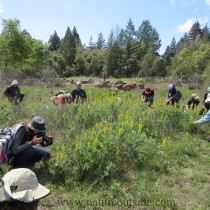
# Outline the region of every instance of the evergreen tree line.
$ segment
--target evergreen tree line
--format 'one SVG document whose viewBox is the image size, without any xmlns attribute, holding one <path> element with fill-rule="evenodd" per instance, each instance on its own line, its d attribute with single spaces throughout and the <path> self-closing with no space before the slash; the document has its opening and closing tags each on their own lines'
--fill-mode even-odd
<svg viewBox="0 0 210 210">
<path fill-rule="evenodd" d="M 50 36 L 48 43 L 32 38 L 30 34 L 25 29 L 21 30 L 20 25 L 20 21 L 16 19 L 2 19 L 3 30 L 0 36 L 0 70 L 6 72 L 20 72 L 27 75 L 40 76 L 46 71 L 52 71 L 61 77 L 78 76 L 82 75 L 91 76 L 100 76 L 104 71 L 108 75 L 116 78 L 131 77 L 174 76 L 187 76 L 195 74 L 206 76 L 210 75 L 210 33 L 207 25 L 202 28 L 198 22 L 195 22 L 188 33 L 185 33 L 183 37 L 177 42 L 173 36 L 171 43 L 167 47 L 163 55 L 158 52 L 161 46 L 161 40 L 157 30 L 151 25 L 149 20 L 145 20 L 136 29 L 131 19 L 129 19 L 125 28 L 121 29 L 117 26 L 114 30 L 112 29 L 106 43 L 102 33 L 99 33 L 95 43 L 91 36 L 88 45 L 83 44 L 77 31 L 75 25 L 72 30 L 68 26 L 64 37 L 60 38 L 56 31 Z"/>
</svg>

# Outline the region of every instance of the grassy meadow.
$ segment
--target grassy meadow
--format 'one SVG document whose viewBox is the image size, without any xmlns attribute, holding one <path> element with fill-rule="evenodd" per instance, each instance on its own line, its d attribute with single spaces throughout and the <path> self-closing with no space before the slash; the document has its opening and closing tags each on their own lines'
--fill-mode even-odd
<svg viewBox="0 0 210 210">
<path fill-rule="evenodd" d="M 54 144 L 46 149 L 51 151 L 52 156 L 48 163 L 42 162 L 36 165 L 34 170 L 40 182 L 51 190 L 51 194 L 39 202 L 39 209 L 57 209 L 61 210 L 76 209 L 152 209 L 194 209 L 199 210 L 210 209 L 210 202 L 209 198 L 210 190 L 210 144 L 207 140 L 209 124 L 198 126 L 191 124 L 195 120 L 201 119 L 198 113 L 203 106 L 202 102 L 206 87 L 199 90 L 191 90 L 181 87 L 177 87 L 182 93 L 183 97 L 180 103 L 180 107 L 184 106 L 187 99 L 192 93 L 197 93 L 202 101 L 196 109 L 185 112 L 180 108 L 174 108 L 164 104 L 167 93 L 168 83 L 150 84 L 155 90 L 154 105 L 150 108 L 139 100 L 142 90 L 138 91 L 131 90 L 125 92 L 118 90 L 117 94 L 120 100 L 112 96 L 112 90 L 105 88 L 99 88 L 88 85 L 83 85 L 89 100 L 83 105 L 71 104 L 60 107 L 53 106 L 50 99 L 54 92 L 62 88 L 69 92 L 75 86 L 61 87 L 50 87 L 27 86 L 21 87 L 21 91 L 26 94 L 24 101 L 19 106 L 13 106 L 8 103 L 7 99 L 3 97 L 1 101 L 0 118 L 1 127 L 11 126 L 16 123 L 28 120 L 38 115 L 46 119 L 47 133 L 55 136 Z M 9 167 L 2 168 L 5 174 Z"/>
</svg>

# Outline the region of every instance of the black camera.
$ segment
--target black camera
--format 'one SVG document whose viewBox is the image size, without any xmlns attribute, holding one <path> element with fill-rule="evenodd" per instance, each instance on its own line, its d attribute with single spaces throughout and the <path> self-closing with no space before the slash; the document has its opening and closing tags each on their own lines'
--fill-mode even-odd
<svg viewBox="0 0 210 210">
<path fill-rule="evenodd" d="M 39 132 L 37 136 L 38 138 L 42 137 L 43 140 L 41 140 L 43 141 L 39 144 L 44 147 L 52 145 L 53 142 L 52 139 L 47 136 L 45 132 Z"/>
</svg>

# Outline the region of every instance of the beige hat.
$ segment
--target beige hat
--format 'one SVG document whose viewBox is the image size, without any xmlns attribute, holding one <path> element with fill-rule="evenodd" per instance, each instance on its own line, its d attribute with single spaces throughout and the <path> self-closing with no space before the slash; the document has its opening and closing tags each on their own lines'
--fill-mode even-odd
<svg viewBox="0 0 210 210">
<path fill-rule="evenodd" d="M 49 195 L 50 191 L 46 188 L 40 184 L 39 184 L 36 176 L 34 172 L 29 169 L 25 168 L 17 168 L 19 169 L 14 169 L 10 171 L 6 174 L 4 176 L 2 179 L 2 187 L 5 193 L 3 193 L 8 195 L 3 199 L 0 200 L 8 200 L 8 196 L 9 196 L 13 199 L 18 200 L 24 202 L 29 202 L 37 200 Z"/>
<path fill-rule="evenodd" d="M 196 100 L 200 98 L 199 97 L 197 94 L 192 94 L 191 97 L 192 98 Z"/>
<path fill-rule="evenodd" d="M 80 85 L 81 83 L 82 82 L 78 80 L 76 83 L 76 85 Z"/>
<path fill-rule="evenodd" d="M 16 85 L 18 85 L 18 81 L 17 80 L 13 80 L 13 83 L 12 81 L 11 86 Z"/>
</svg>

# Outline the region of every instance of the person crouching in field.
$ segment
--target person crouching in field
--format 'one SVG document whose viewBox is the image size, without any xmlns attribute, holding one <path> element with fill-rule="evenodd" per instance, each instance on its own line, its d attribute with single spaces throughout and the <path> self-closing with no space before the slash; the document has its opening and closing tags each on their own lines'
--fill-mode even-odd
<svg viewBox="0 0 210 210">
<path fill-rule="evenodd" d="M 203 103 L 205 107 L 206 108 L 202 108 L 199 113 L 199 115 L 203 115 L 203 114 L 208 112 L 210 109 L 210 86 L 209 88 L 208 86 L 207 91 L 204 96 Z"/>
<path fill-rule="evenodd" d="M 174 84 L 170 84 L 168 88 L 168 95 L 166 99 L 166 103 L 167 105 L 172 104 L 170 105 L 174 106 L 176 102 L 177 106 L 178 108 L 178 104 L 182 96 L 181 92 L 175 88 Z"/>
<path fill-rule="evenodd" d="M 75 88 L 71 91 L 72 101 L 75 102 L 76 100 L 76 103 L 80 103 L 82 104 L 87 100 L 87 96 L 85 90 L 81 88 L 81 81 L 77 81 L 76 84 L 76 88 Z"/>
<path fill-rule="evenodd" d="M 190 98 L 187 100 L 185 109 L 187 110 L 192 109 L 192 110 L 196 107 L 197 107 L 200 102 L 199 98 L 200 97 L 195 94 L 192 94 Z"/>
<path fill-rule="evenodd" d="M 48 160 L 50 157 L 50 153 L 49 151 L 37 146 L 34 146 L 39 144 L 44 147 L 52 145 L 54 138 L 51 136 L 46 136 L 45 133 L 46 130 L 44 118 L 37 116 L 30 121 L 32 122 L 22 124 L 19 129 L 15 132 L 13 143 L 10 149 L 11 157 L 14 160 L 10 163 L 13 167 L 14 168 L 25 168 L 32 167 L 38 162 L 42 160 Z"/>
<path fill-rule="evenodd" d="M 21 103 L 24 97 L 24 94 L 21 94 L 20 89 L 18 86 L 18 82 L 19 81 L 15 80 L 11 83 L 11 85 L 6 88 L 4 92 L 5 96 L 9 99 L 10 102 L 16 104 L 16 105 L 20 103 L 20 101 Z"/>
<path fill-rule="evenodd" d="M 143 101 L 146 103 L 148 103 L 148 106 L 151 106 L 153 102 L 154 94 L 154 90 L 151 90 L 149 87 L 147 88 L 142 92 L 141 99 Z"/>
<path fill-rule="evenodd" d="M 72 98 L 71 94 L 67 94 L 65 91 L 61 90 L 60 90 L 54 95 L 56 96 L 51 97 L 52 103 L 53 105 L 60 106 L 66 104 L 70 104 L 72 102 Z"/>
<path fill-rule="evenodd" d="M 1 179 L 0 194 L 0 209 L 3 210 L 37 210 L 38 208 L 38 204 L 39 200 L 49 195 L 50 194 L 50 190 L 41 185 L 38 181 L 35 173 L 29 169 L 25 168 L 18 168 L 20 169 L 15 169 L 11 170 L 3 176 L 2 181 Z"/>
</svg>

